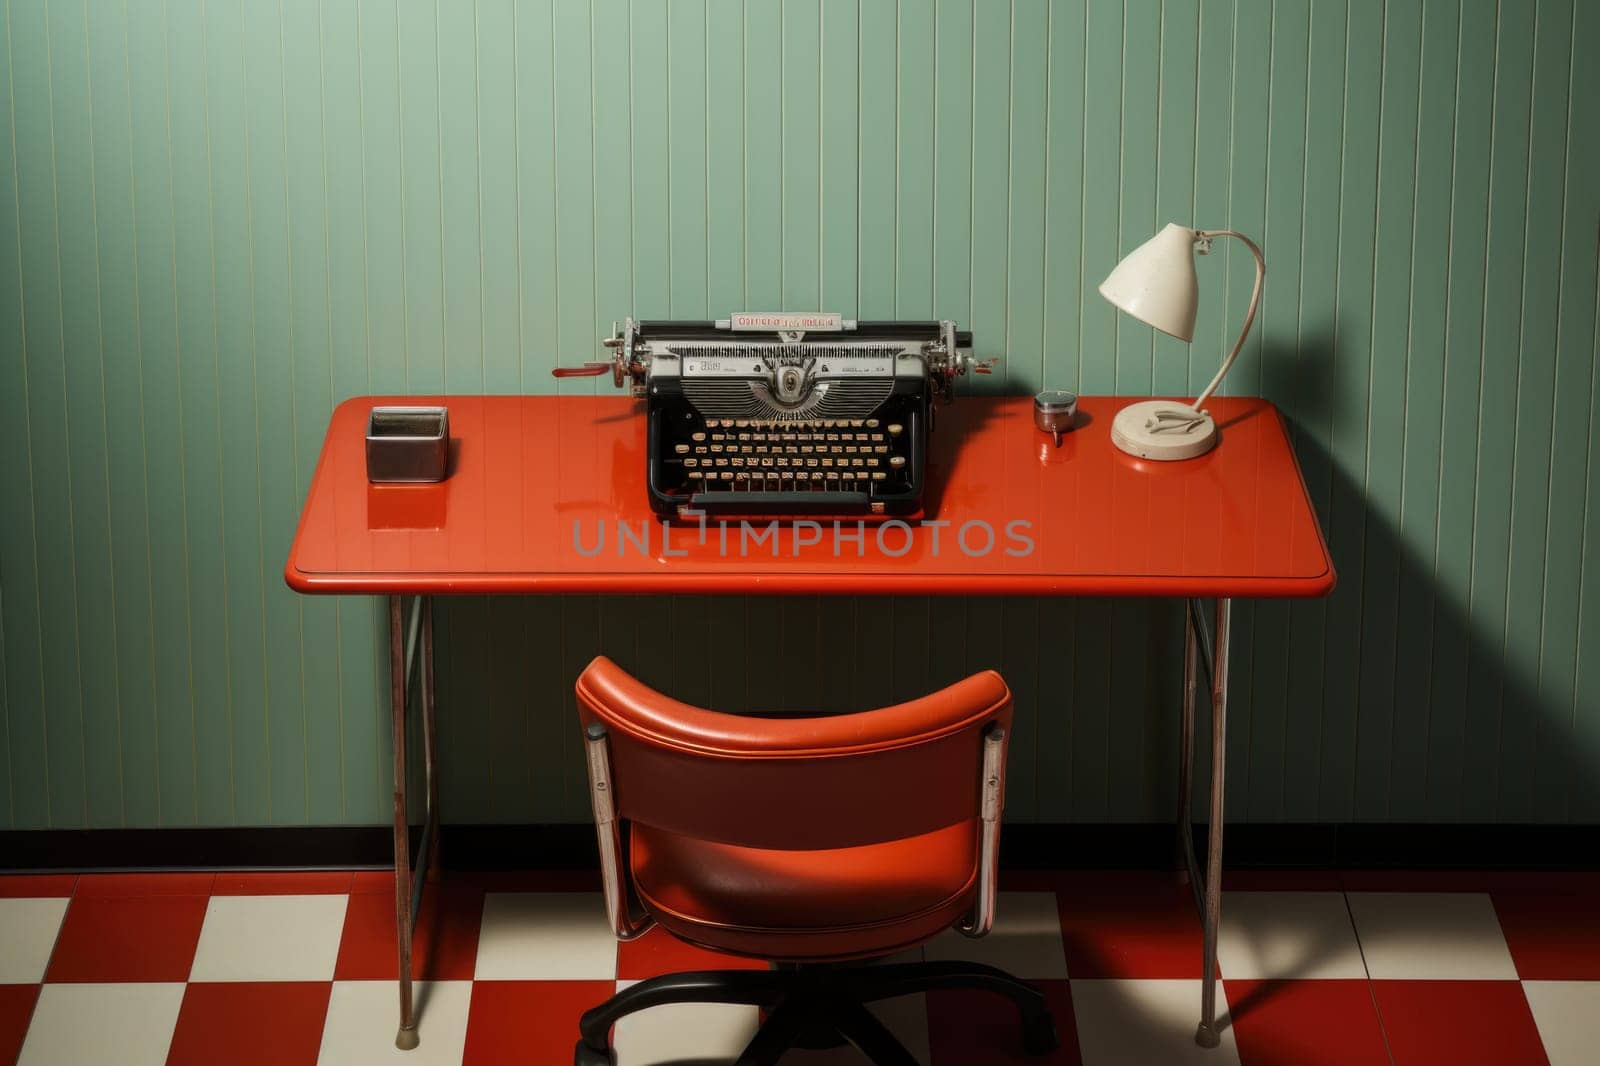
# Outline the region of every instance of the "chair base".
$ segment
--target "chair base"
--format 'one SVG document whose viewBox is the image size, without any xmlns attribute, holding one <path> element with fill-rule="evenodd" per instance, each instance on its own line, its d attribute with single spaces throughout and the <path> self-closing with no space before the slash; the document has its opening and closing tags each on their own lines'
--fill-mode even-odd
<svg viewBox="0 0 1600 1066">
<path fill-rule="evenodd" d="M 1059 1042 L 1052 1016 L 1040 991 L 999 969 L 976 963 L 951 961 L 884 965 L 809 965 L 766 971 L 706 971 L 672 974 L 645 980 L 622 991 L 582 1016 L 573 1066 L 614 1066 L 615 1056 L 610 1044 L 610 1030 L 620 1018 L 644 1009 L 672 1003 L 722 1003 L 752 1005 L 767 1009 L 767 1018 L 738 1059 L 736 1066 L 774 1066 L 789 1048 L 851 1044 L 876 1066 L 920 1066 L 902 1044 L 865 1008 L 868 1003 L 937 989 L 968 988 L 987 991 L 1009 998 L 1018 1010 L 1023 1051 L 1040 1056 L 1055 1050 Z"/>
</svg>

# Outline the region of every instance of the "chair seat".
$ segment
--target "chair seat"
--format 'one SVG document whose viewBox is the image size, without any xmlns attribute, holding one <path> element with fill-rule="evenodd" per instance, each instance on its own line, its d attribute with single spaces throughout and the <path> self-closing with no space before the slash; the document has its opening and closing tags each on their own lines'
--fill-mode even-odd
<svg viewBox="0 0 1600 1066">
<path fill-rule="evenodd" d="M 706 841 L 635 823 L 631 830 L 631 865 L 640 902 L 659 924 L 681 938 L 725 952 L 782 961 L 827 961 L 872 957 L 916 945 L 956 923 L 973 904 L 977 875 L 977 822 L 968 821 L 922 835 L 859 847 L 803 851 L 759 849 Z"/>
</svg>

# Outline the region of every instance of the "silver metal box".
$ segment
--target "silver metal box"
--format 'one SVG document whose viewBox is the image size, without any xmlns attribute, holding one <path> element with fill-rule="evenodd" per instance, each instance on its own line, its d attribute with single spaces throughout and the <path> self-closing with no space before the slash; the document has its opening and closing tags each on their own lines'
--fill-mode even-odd
<svg viewBox="0 0 1600 1066">
<path fill-rule="evenodd" d="M 366 458 L 368 478 L 372 482 L 439 482 L 447 478 L 450 442 L 447 408 L 434 406 L 388 406 L 371 408 L 366 434 Z"/>
</svg>

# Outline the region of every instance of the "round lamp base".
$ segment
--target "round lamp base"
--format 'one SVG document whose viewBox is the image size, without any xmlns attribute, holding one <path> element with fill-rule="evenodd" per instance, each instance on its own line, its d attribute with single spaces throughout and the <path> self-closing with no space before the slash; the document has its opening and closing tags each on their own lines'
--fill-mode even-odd
<svg viewBox="0 0 1600 1066">
<path fill-rule="evenodd" d="M 1205 453 L 1215 445 L 1218 435 L 1217 427 L 1209 414 L 1187 427 L 1180 424 L 1156 429 L 1155 416 L 1160 411 L 1185 410 L 1183 403 L 1169 400 L 1152 400 L 1133 404 L 1120 410 L 1114 418 L 1111 431 L 1112 443 L 1125 453 L 1147 460 L 1168 461 L 1188 459 Z"/>
</svg>

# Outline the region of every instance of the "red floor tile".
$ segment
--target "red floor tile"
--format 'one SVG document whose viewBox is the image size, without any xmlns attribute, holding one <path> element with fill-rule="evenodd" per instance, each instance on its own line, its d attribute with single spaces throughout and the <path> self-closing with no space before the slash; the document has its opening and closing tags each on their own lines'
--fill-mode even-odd
<svg viewBox="0 0 1600 1066">
<path fill-rule="evenodd" d="M 186 988 L 166 1066 L 213 1066 L 219 1062 L 236 1066 L 312 1066 L 317 1062 L 332 984 L 320 982 L 194 983 Z"/>
<path fill-rule="evenodd" d="M 1203 934 L 1190 889 L 1167 871 L 1074 875 L 1065 882 L 1058 894 L 1067 971 L 1073 978 L 1175 979 L 1201 976 Z"/>
<path fill-rule="evenodd" d="M 578 1037 L 578 1019 L 584 1011 L 605 1001 L 614 993 L 614 983 L 601 981 L 576 982 L 556 981 L 500 982 L 480 981 L 473 985 L 462 1066 L 526 1066 L 533 1063 L 569 1063 Z"/>
<path fill-rule="evenodd" d="M 40 989 L 38 984 L 0 985 L 0 1063 L 14 1063 L 20 1052 Z"/>
<path fill-rule="evenodd" d="M 1382 1027 L 1367 980 L 1225 981 L 1225 995 L 1243 1066 L 1388 1066 L 1390 1061 Z"/>
<path fill-rule="evenodd" d="M 351 894 L 394 894 L 394 876 L 392 870 L 362 870 L 354 872 L 350 889 Z"/>
<path fill-rule="evenodd" d="M 1015 1006 L 1001 996 L 976 990 L 940 990 L 926 994 L 932 1066 L 972 1066 L 976 1064 L 1036 1064 L 1040 1066 L 1078 1066 L 1081 1061 L 1069 987 L 1066 981 L 1031 981 L 1045 996 L 1055 1021 L 1060 1047 L 1048 1056 L 1030 1057 L 1023 1050 Z"/>
<path fill-rule="evenodd" d="M 310 894 L 342 894 L 350 891 L 353 875 L 351 871 L 297 871 L 293 872 L 227 872 L 217 874 L 211 892 L 215 895 L 287 895 Z"/>
<path fill-rule="evenodd" d="M 483 895 L 470 885 L 448 884 L 429 886 L 413 939 L 413 976 L 423 980 L 469 980 L 473 978 L 483 906 Z M 335 980 L 394 979 L 398 963 L 394 897 L 388 893 L 364 893 L 349 896 L 335 973 Z"/>
<path fill-rule="evenodd" d="M 215 878 L 213 873 L 141 873 L 119 874 L 84 874 L 78 880 L 75 895 L 80 898 L 103 898 L 145 896 L 207 895 L 211 892 Z"/>
<path fill-rule="evenodd" d="M 1372 987 L 1395 1066 L 1538 1066 L 1549 1063 L 1519 981 L 1374 981 Z"/>
<path fill-rule="evenodd" d="M 632 941 L 618 942 L 618 978 L 624 980 L 639 980 L 669 973 L 700 970 L 761 970 L 769 968 L 765 961 L 721 953 L 687 943 L 657 927 Z"/>
<path fill-rule="evenodd" d="M 16 875 L 0 876 L 0 898 L 49 897 L 64 897 L 72 895 L 78 878 L 76 874 L 58 875 Z"/>
<path fill-rule="evenodd" d="M 79 897 L 69 905 L 45 979 L 49 982 L 98 982 L 185 981 L 189 974 L 208 903 L 205 896 L 141 896 L 122 898 Z"/>
<path fill-rule="evenodd" d="M 1525 883 L 1517 888 L 1497 889 L 1490 894 L 1508 947 L 1520 978 L 1535 980 L 1600 980 L 1600 891 L 1585 882 L 1576 881 L 1541 889 Z"/>
</svg>

